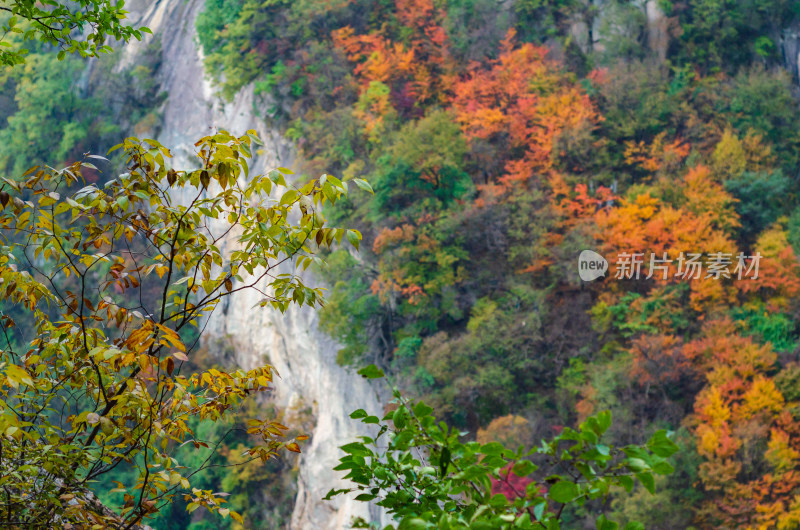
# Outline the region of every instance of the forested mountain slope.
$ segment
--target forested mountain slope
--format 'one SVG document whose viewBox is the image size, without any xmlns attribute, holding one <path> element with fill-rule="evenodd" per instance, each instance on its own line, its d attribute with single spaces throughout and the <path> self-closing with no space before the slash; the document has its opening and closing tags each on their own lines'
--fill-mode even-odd
<svg viewBox="0 0 800 530">
<path fill-rule="evenodd" d="M 323 274 L 331 290 L 320 324 L 342 347 L 320 338 L 327 356 L 310 362 L 342 387 L 346 369 L 376 362 L 410 394 L 422 396 L 451 423 L 481 441 L 533 445 L 599 411 L 612 410 L 614 443 L 640 443 L 661 427 L 676 431 L 681 448 L 673 475 L 657 479 L 655 496 L 641 488 L 604 506 L 618 521 L 640 520 L 649 528 L 800 528 L 800 268 L 800 115 L 798 95 L 800 4 L 793 0 L 588 1 L 584 0 L 214 0 L 179 5 L 163 0 L 136 8 L 161 29 L 152 40 L 118 59 L 93 63 L 88 70 L 74 58 L 57 63 L 53 51 L 34 48 L 27 68 L 0 72 L 0 170 L 19 173 L 36 161 L 71 160 L 87 151 L 102 151 L 128 130 L 181 146 L 203 125 L 256 127 L 275 136 L 264 167 L 292 156 L 276 131 L 293 144 L 298 173 L 367 178 L 376 193 L 339 203 L 328 214 L 365 234 L 360 255 L 334 251 Z M 264 528 L 289 524 L 297 472 L 294 461 L 207 474 L 207 487 L 239 488 L 230 504 Z M 246 326 L 265 324 L 237 306 L 238 322 L 216 321 L 211 328 L 252 350 L 295 333 L 291 324 L 253 345 Z M 309 496 L 297 501 L 294 526 L 347 524 L 328 505 Z M 212 528 L 235 523 L 186 515 L 180 502 L 158 522 L 165 528 Z M 580 279 L 578 255 L 589 248 L 610 261 L 606 277 L 589 282 Z M 586 507 L 565 513 L 564 528 L 594 527 Z M 297 420 L 319 428 L 308 395 L 296 397 Z M 200 61 L 191 44 L 193 21 L 207 80 L 198 79 Z M 234 439 L 218 464 L 236 462 Z M 299 463 L 301 480 L 315 476 L 309 461 Z M 704 265 L 696 278 L 688 263 L 693 254 Z M 640 275 L 625 259 L 641 253 Z M 304 355 L 323 351 L 303 340 Z M 290 388 L 311 389 L 314 381 L 301 381 Z M 350 403 L 336 402 L 337 415 Z"/>
<path fill-rule="evenodd" d="M 611 506 L 623 518 L 639 517 L 653 528 L 794 527 L 800 522 L 797 340 L 798 265 L 795 250 L 800 241 L 796 32 L 799 6 L 794 2 L 531 2 L 400 0 L 393 1 L 269 2 L 209 1 L 197 24 L 207 66 L 224 97 L 253 81 L 257 92 L 276 101 L 270 112 L 297 144 L 306 171 L 366 176 L 376 190 L 375 200 L 349 203 L 334 214 L 360 226 L 369 245 L 362 262 L 343 252 L 332 256 L 332 297 L 322 322 L 345 346 L 338 355 L 342 365 L 377 360 L 408 388 L 426 397 L 454 423 L 481 437 L 531 443 L 600 409 L 612 409 L 618 441 L 639 441 L 658 426 L 678 430 L 684 447 L 678 472 L 662 484 L 656 497 L 645 494 Z M 613 262 L 606 279 L 587 284 L 578 279 L 577 255 L 592 248 Z M 729 260 L 728 275 L 688 274 L 680 257 L 717 255 Z M 644 253 L 641 278 L 614 278 L 614 255 Z M 670 261 L 669 275 L 645 279 L 651 255 Z M 761 255 L 758 279 L 735 270 L 740 252 L 746 270 Z"/>
</svg>

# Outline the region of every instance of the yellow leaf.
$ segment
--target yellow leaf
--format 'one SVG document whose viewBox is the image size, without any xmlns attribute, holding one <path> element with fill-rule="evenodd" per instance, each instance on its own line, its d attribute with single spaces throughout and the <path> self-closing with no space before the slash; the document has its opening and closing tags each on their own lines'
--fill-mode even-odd
<svg viewBox="0 0 800 530">
<path fill-rule="evenodd" d="M 6 370 L 6 374 L 14 388 L 17 388 L 18 384 L 21 383 L 28 385 L 33 385 L 33 381 L 31 377 L 26 370 L 16 365 L 11 364 Z"/>
</svg>

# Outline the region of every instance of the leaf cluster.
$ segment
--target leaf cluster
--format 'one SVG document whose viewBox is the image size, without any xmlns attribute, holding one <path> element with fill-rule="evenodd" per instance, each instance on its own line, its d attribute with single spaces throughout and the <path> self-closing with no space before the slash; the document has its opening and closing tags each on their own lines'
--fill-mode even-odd
<svg viewBox="0 0 800 530">
<path fill-rule="evenodd" d="M 378 430 L 374 436 L 366 436 L 341 448 L 346 454 L 335 469 L 346 472 L 354 487 L 329 491 L 328 499 L 347 493 L 357 493 L 356 500 L 377 502 L 396 520 L 398 529 L 442 528 L 446 529 L 561 528 L 566 509 L 604 501 L 615 488 L 622 488 L 630 493 L 637 481 L 654 493 L 654 475 L 665 475 L 674 471 L 667 459 L 679 449 L 665 430 L 657 431 L 645 444 L 616 447 L 602 440 L 611 423 L 611 413 L 606 411 L 588 418 L 576 429 L 566 428 L 557 436 L 529 450 L 521 446 L 514 451 L 496 442 L 461 441 L 464 435 L 435 418 L 432 408 L 421 401 L 410 400 L 395 389 L 394 408 L 381 419 L 360 409 L 350 416 Z M 597 519 L 597 529 L 608 530 L 619 527 L 601 514 Z M 358 372 L 369 378 L 380 377 L 383 373 L 372 365 Z M 497 484 L 509 484 L 512 495 L 495 492 Z M 510 480 L 511 474 L 527 479 L 523 486 Z M 643 528 L 639 523 L 628 523 L 627 529 Z"/>
<path fill-rule="evenodd" d="M 9 33 L 22 35 L 23 41 L 38 40 L 60 49 L 58 59 L 62 59 L 68 54 L 77 54 L 83 57 L 96 57 L 102 53 L 108 53 L 113 49 L 104 42 L 110 37 L 127 42 L 132 38 L 141 40 L 143 32 L 153 34 L 146 26 L 138 29 L 123 23 L 128 13 L 124 8 L 124 2 L 112 2 L 108 0 L 80 0 L 73 2 L 65 2 L 54 0 L 14 0 L 0 5 L 0 12 L 5 12 L 11 15 L 0 27 L 0 64 L 11 66 L 25 63 L 28 50 L 14 41 L 5 38 Z"/>
<path fill-rule="evenodd" d="M 255 289 L 264 294 L 260 305 L 285 311 L 291 304 L 321 306 L 322 291 L 305 284 L 294 271 L 322 261 L 315 255 L 320 246 L 346 242 L 357 247 L 361 237 L 357 231 L 328 227 L 320 209 L 345 195 L 349 186 L 329 174 L 294 187 L 285 181 L 291 171 L 281 167 L 265 175 L 249 175 L 248 161 L 257 139 L 253 130 L 240 137 L 221 131 L 196 142 L 199 168 L 183 171 L 170 166 L 171 152 L 154 140 L 129 138 L 113 149 L 123 149 L 128 171 L 100 187 L 93 184 L 78 188 L 83 170 L 95 170 L 91 155 L 62 169 L 35 166 L 18 180 L 5 178 L 0 189 L 0 280 L 2 304 L 34 319 L 35 336 L 12 340 L 15 316 L 2 315 L 2 331 L 7 343 L 0 354 L 0 484 L 8 495 L 4 524 L 84 525 L 128 529 L 168 505 L 176 495 L 183 495 L 191 511 L 201 506 L 241 522 L 241 515 L 225 507 L 223 495 L 191 485 L 197 469 L 186 465 L 176 458 L 178 447 L 209 448 L 209 442 L 198 435 L 197 426 L 222 420 L 249 397 L 270 388 L 274 371 L 268 366 L 228 371 L 214 368 L 192 373 L 187 363 L 197 341 L 188 344 L 184 337 L 200 335 L 206 319 L 220 302 L 240 290 Z M 247 431 L 258 443 L 246 449 L 247 460 L 274 458 L 282 448 L 298 453 L 304 436 L 281 442 L 288 428 L 271 419 L 250 419 Z M 132 483 L 118 482 L 113 492 L 123 493 L 124 503 L 119 513 L 109 513 L 86 501 L 90 485 L 122 464 L 136 468 Z"/>
</svg>

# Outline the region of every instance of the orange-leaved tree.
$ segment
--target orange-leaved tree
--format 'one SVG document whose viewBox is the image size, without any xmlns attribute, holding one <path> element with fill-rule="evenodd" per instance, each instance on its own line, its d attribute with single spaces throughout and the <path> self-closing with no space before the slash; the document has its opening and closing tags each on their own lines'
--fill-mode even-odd
<svg viewBox="0 0 800 530">
<path fill-rule="evenodd" d="M 396 33 L 385 27 L 365 35 L 358 35 L 348 26 L 334 31 L 332 35 L 334 45 L 344 52 L 349 61 L 357 63 L 354 73 L 363 95 L 371 84 L 376 83 L 392 89 L 393 104 L 401 111 L 411 113 L 415 107 L 443 100 L 448 91 L 452 78 L 449 56 L 447 31 L 442 26 L 445 16 L 444 10 L 435 6 L 433 0 L 395 0 L 394 5 L 398 21 L 403 28 Z"/>
<path fill-rule="evenodd" d="M 707 322 L 700 338 L 685 344 L 684 349 L 686 356 L 706 371 L 708 386 L 701 391 L 695 402 L 695 413 L 690 419 L 695 431 L 698 451 L 704 460 L 699 467 L 699 476 L 707 495 L 697 514 L 697 519 L 704 527 L 713 525 L 729 528 L 795 528 L 800 520 L 800 504 L 795 493 L 800 484 L 800 445 L 797 438 L 799 426 L 793 414 L 793 403 L 788 403 L 768 373 L 774 370 L 777 357 L 770 344 L 758 345 L 750 338 L 737 335 L 734 323 L 728 319 Z"/>
<path fill-rule="evenodd" d="M 240 138 L 222 131 L 197 141 L 198 168 L 179 172 L 169 166 L 170 151 L 155 141 L 130 138 L 120 144 L 129 170 L 101 187 L 79 185 L 81 170 L 94 167 L 86 160 L 61 169 L 34 167 L 19 179 L 4 179 L 0 189 L 0 236 L 3 246 L 0 255 L 0 326 L 4 339 L 0 362 L 0 498 L 3 505 L 0 524 L 16 527 L 132 528 L 181 495 L 191 510 L 202 506 L 241 522 L 241 516 L 225 507 L 224 496 L 193 487 L 194 469 L 175 457 L 178 446 L 205 448 L 209 444 L 190 425 L 220 421 L 245 399 L 269 388 L 274 374 L 269 366 L 227 372 L 216 369 L 193 373 L 189 358 L 207 317 L 223 299 L 242 289 L 260 289 L 264 296 L 262 305 L 284 310 L 291 304 L 319 306 L 322 291 L 304 284 L 296 274 L 277 271 L 306 267 L 320 260 L 314 250 L 347 240 L 357 248 L 361 236 L 357 231 L 327 227 L 321 209 L 347 193 L 347 184 L 326 175 L 297 187 L 286 184 L 284 167 L 259 176 L 249 175 L 247 161 L 256 138 L 252 130 Z M 298 452 L 301 438 L 282 440 L 286 427 L 268 419 L 252 419 L 248 431 L 258 443 L 248 449 L 249 458 L 267 461 L 283 449 Z M 139 470 L 133 483 L 116 483 L 123 500 L 116 513 L 97 502 L 88 490 L 91 483 L 121 467 Z"/>
<path fill-rule="evenodd" d="M 489 142 L 494 148 L 493 153 L 502 153 L 503 170 L 497 175 L 489 175 L 491 184 L 499 184 L 504 188 L 516 182 L 526 182 L 538 176 L 548 177 L 552 169 L 552 154 L 555 141 L 559 134 L 567 130 L 593 126 L 600 118 L 587 94 L 569 75 L 560 71 L 555 64 L 546 60 L 546 49 L 527 43 L 514 48 L 514 33 L 510 32 L 503 44 L 500 56 L 492 62 L 489 70 L 478 66 L 454 87 L 453 108 L 468 140 Z"/>
</svg>

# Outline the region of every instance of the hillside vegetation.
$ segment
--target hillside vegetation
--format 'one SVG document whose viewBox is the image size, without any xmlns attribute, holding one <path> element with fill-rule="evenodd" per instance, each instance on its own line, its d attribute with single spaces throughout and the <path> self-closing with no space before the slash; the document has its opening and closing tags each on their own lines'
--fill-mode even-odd
<svg viewBox="0 0 800 530">
<path fill-rule="evenodd" d="M 207 0 L 195 23 L 207 70 L 222 100 L 253 89 L 258 113 L 296 144 L 299 183 L 329 173 L 318 185 L 332 193 L 357 177 L 364 192 L 342 195 L 323 212 L 332 225 L 346 227 L 351 248 L 336 250 L 333 235 L 315 241 L 329 265 L 312 268 L 329 286 L 320 324 L 342 345 L 337 362 L 374 375 L 384 371 L 400 390 L 383 420 L 356 410 L 351 417 L 402 440 L 384 448 L 372 439 L 347 444 L 342 464 L 364 489 L 379 484 L 386 506 L 411 519 L 402 528 L 432 527 L 432 517 L 472 516 L 480 504 L 486 529 L 508 513 L 534 527 L 546 519 L 563 528 L 638 529 L 800 529 L 800 84 L 792 51 L 800 33 L 800 4 L 795 0 L 604 0 Z M 68 36 L 88 20 L 65 15 L 62 29 L 37 42 L 29 32 L 33 19 L 19 22 L 3 9 L 0 81 L 0 173 L 18 176 L 36 163 L 80 165 L 85 152 L 103 152 L 128 132 L 156 138 L 163 95 L 154 76 L 162 68 L 159 37 L 124 69 L 113 54 L 87 66 L 78 56 L 110 51 L 100 38 L 81 44 Z M 256 429 L 245 420 L 257 415 L 283 421 L 281 412 L 235 401 L 226 417 L 189 417 L 180 430 L 219 443 L 199 451 L 175 438 L 159 446 L 191 469 L 198 495 L 181 496 L 170 474 L 149 505 L 142 485 L 136 506 L 122 484 L 135 484 L 156 446 L 144 448 L 144 464 L 122 452 L 81 479 L 108 508 L 130 512 L 131 525 L 148 517 L 155 528 L 282 528 L 288 523 L 295 493 L 296 461 L 270 452 L 265 466 L 246 455 Z M 17 321 L 2 353 L 12 366 L 37 345 L 37 327 L 54 325 L 58 311 L 24 313 L 21 291 L 9 287 L 0 307 Z M 33 419 L 4 436 L 20 440 L 42 420 L 31 405 L 44 389 L 28 356 L 16 380 L 4 363 L 0 389 Z M 207 343 L 186 360 L 189 371 L 219 373 L 227 345 Z M 578 256 L 591 249 L 610 262 L 604 278 L 580 280 Z M 3 214 L 6 229 L 27 228 L 22 199 Z M 412 468 L 416 498 L 403 498 L 392 479 Z M 36 175 L 16 183 L 18 196 L 46 195 Z M 22 441 L 12 466 L 38 477 Z M 75 346 L 62 355 L 92 351 L 87 339 L 65 332 Z M 277 430 L 302 442 L 311 422 Z M 206 190 L 209 171 L 186 171 L 194 186 Z M 83 164 L 82 186 L 108 178 Z M 559 475 L 530 479 L 549 457 Z M 202 497 L 225 518 L 194 510 Z M 205 161 L 226 184 L 230 167 Z M 200 343 L 194 328 L 178 337 L 186 345 Z M 573 449 L 588 463 L 560 465 Z M 79 390 L 93 385 L 88 363 L 86 378 L 72 383 Z M 100 430 L 70 416 L 77 432 Z M 215 491 L 233 492 L 221 512 Z M 481 482 L 481 495 L 453 496 L 468 489 Z M 33 505 L 20 486 L 15 505 Z M 41 223 L 30 229 L 45 240 L 51 236 Z M 291 190 L 286 204 L 307 207 Z M 427 462 L 416 446 L 435 447 Z M 92 227 L 92 203 L 80 219 Z M 390 459 L 385 469 L 364 454 Z M 42 450 L 43 460 L 60 458 L 58 451 Z M 57 187 L 64 173 L 46 170 Z M 41 10 L 18 1 L 33 17 Z M 101 166 L 122 168 L 120 157 Z M 76 279 L 52 281 L 55 290 Z M 122 305 L 125 289 L 112 294 Z M 120 37 L 142 36 L 126 28 Z"/>
<path fill-rule="evenodd" d="M 375 188 L 375 198 L 338 203 L 333 215 L 360 228 L 366 239 L 359 259 L 344 251 L 330 256 L 332 293 L 322 321 L 344 346 L 338 357 L 343 365 L 377 361 L 410 392 L 422 396 L 454 424 L 488 440 L 533 443 L 602 409 L 614 411 L 613 437 L 620 443 L 641 442 L 658 427 L 677 430 L 682 448 L 676 473 L 662 482 L 655 498 L 645 493 L 611 504 L 617 518 L 642 520 L 651 528 L 794 528 L 800 525 L 800 366 L 797 362 L 800 226 L 798 203 L 798 111 L 796 81 L 783 67 L 781 42 L 800 15 L 796 1 L 658 1 L 662 17 L 647 17 L 657 7 L 613 0 L 599 4 L 577 0 L 465 0 L 303 1 L 209 0 L 197 23 L 208 66 L 225 98 L 251 82 L 302 154 L 305 172 L 365 177 Z M 610 260 L 620 253 L 646 253 L 640 280 L 607 278 L 586 284 L 578 278 L 577 253 L 592 248 Z M 675 277 L 681 253 L 730 256 L 729 277 Z M 650 254 L 673 260 L 670 274 L 645 280 Z M 740 252 L 748 267 L 761 254 L 757 280 L 734 272 Z"/>
</svg>

